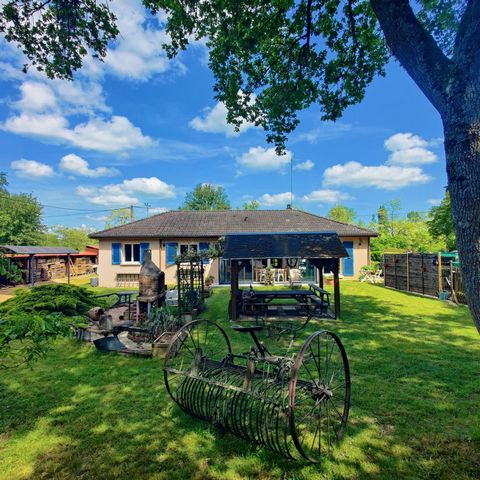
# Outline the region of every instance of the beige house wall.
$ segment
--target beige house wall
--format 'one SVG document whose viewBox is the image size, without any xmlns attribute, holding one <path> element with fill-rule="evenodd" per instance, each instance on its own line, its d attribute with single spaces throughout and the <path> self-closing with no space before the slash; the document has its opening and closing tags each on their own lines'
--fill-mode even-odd
<svg viewBox="0 0 480 480">
<path fill-rule="evenodd" d="M 99 244 L 98 271 L 99 281 L 99 286 L 106 287 L 116 287 L 121 286 L 118 281 L 119 275 L 138 275 L 140 270 L 140 263 L 123 263 L 123 257 L 124 245 L 128 243 L 148 243 L 152 252 L 152 260 L 161 270 L 165 272 L 165 282 L 168 284 L 176 284 L 176 265 L 166 265 L 166 242 L 172 242 L 180 244 L 185 243 L 214 242 L 218 241 L 218 238 L 203 239 L 184 238 L 163 240 L 139 237 L 132 239 L 100 239 Z M 206 276 L 213 275 L 215 284 L 219 282 L 219 261 L 215 259 L 204 265 L 205 273 Z M 112 243 L 122 243 L 122 263 L 119 265 L 112 265 Z"/>
<path fill-rule="evenodd" d="M 124 244 L 129 243 L 148 243 L 152 252 L 152 259 L 157 266 L 165 273 L 165 282 L 170 285 L 176 283 L 176 265 L 166 265 L 166 242 L 172 242 L 180 244 L 185 243 L 192 243 L 207 242 L 214 243 L 218 241 L 216 237 L 197 239 L 199 238 L 170 238 L 166 240 L 139 237 L 134 239 L 100 239 L 99 244 L 98 273 L 99 279 L 99 285 L 103 287 L 116 287 L 121 286 L 118 282 L 118 275 L 138 275 L 140 270 L 140 263 L 132 264 L 122 263 L 119 265 L 112 265 L 112 256 L 111 247 L 112 243 L 122 243 L 122 260 L 123 256 Z M 361 267 L 370 263 L 370 258 L 369 237 L 341 237 L 341 241 L 353 241 L 354 249 L 354 276 L 344 278 L 354 279 L 358 279 L 359 272 Z M 204 266 L 205 270 L 205 276 L 213 275 L 215 284 L 219 282 L 219 259 L 210 260 L 209 264 Z M 340 261 L 340 266 L 342 270 L 342 261 Z"/>
<path fill-rule="evenodd" d="M 353 260 L 354 274 L 353 276 L 345 277 L 343 278 L 350 279 L 358 279 L 361 267 L 370 264 L 370 241 L 369 237 L 340 237 L 342 242 L 347 241 L 352 241 L 354 249 L 354 256 Z M 343 275 L 343 263 L 340 259 L 340 271 Z"/>
</svg>

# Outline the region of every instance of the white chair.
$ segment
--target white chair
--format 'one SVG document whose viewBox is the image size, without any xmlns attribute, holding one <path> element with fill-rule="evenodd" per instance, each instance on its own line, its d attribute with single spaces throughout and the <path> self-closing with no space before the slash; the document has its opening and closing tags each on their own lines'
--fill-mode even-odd
<svg viewBox="0 0 480 480">
<path fill-rule="evenodd" d="M 260 283 L 261 283 L 265 281 L 266 273 L 266 269 L 261 269 L 260 272 Z"/>
<path fill-rule="evenodd" d="M 278 282 L 283 281 L 281 282 L 285 281 L 285 274 L 284 269 L 276 269 L 276 281 Z"/>
</svg>

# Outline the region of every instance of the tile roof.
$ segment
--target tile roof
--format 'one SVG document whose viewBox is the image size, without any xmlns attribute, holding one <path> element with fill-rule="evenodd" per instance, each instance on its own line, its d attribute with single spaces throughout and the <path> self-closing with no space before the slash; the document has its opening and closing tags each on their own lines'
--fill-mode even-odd
<svg viewBox="0 0 480 480">
<path fill-rule="evenodd" d="M 310 232 L 333 231 L 340 236 L 377 236 L 376 232 L 363 228 L 339 222 L 306 212 L 294 209 L 287 209 L 283 210 L 239 210 L 217 211 L 170 211 L 162 213 L 124 225 L 97 232 L 90 235 L 91 238 L 121 238 L 150 237 L 161 238 L 184 237 L 216 237 L 223 236 L 229 233 L 255 233 Z"/>
</svg>

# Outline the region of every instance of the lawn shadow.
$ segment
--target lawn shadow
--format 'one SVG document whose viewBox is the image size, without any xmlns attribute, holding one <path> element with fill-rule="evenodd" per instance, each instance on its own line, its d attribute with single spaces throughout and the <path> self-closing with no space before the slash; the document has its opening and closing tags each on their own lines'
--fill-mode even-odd
<svg viewBox="0 0 480 480">
<path fill-rule="evenodd" d="M 321 327 L 338 332 L 346 346 L 352 371 L 352 412 L 346 436 L 331 457 L 316 465 L 287 461 L 281 457 L 189 416 L 173 404 L 164 387 L 162 362 L 100 353 L 88 347 L 65 341 L 31 369 L 22 369 L 0 381 L 0 401 L 3 406 L 0 418 L 5 446 L 1 452 L 23 451 L 29 460 L 23 470 L 9 463 L 0 478 L 125 479 L 256 478 L 262 479 L 375 478 L 450 478 L 453 471 L 462 473 L 457 478 L 475 478 L 480 470 L 480 441 L 477 407 L 480 401 L 478 374 L 480 356 L 479 339 L 473 336 L 464 311 L 431 300 L 419 302 L 424 312 L 396 292 L 387 292 L 383 300 L 374 288 L 362 288 L 358 295 L 344 294 L 342 320 L 313 322 L 297 340 L 298 345 L 313 331 Z M 221 305 L 213 304 L 210 311 L 228 332 L 234 346 L 242 352 L 249 339 L 229 332 L 229 322 L 221 318 Z"/>
</svg>

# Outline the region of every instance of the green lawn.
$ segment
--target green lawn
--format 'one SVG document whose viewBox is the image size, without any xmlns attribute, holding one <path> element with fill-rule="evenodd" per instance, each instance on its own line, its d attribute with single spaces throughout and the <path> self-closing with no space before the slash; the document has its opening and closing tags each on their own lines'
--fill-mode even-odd
<svg viewBox="0 0 480 480">
<path fill-rule="evenodd" d="M 156 479 L 197 478 L 220 479 L 248 478 L 257 479 L 357 479 L 480 479 L 480 339 L 465 308 L 386 289 L 380 286 L 342 282 L 342 320 L 323 322 L 322 326 L 339 333 L 347 349 L 352 370 L 352 411 L 346 436 L 331 458 L 318 465 L 293 463 L 188 416 L 171 403 L 164 388 L 161 362 L 100 353 L 88 346 L 64 340 L 31 368 L 0 372 L 0 479 Z M 228 329 L 225 317 L 227 291 L 216 289 L 204 317 L 219 321 Z M 231 332 L 233 348 L 243 351 L 247 341 L 240 334 Z M 321 326 L 313 321 L 309 332 Z"/>
</svg>

